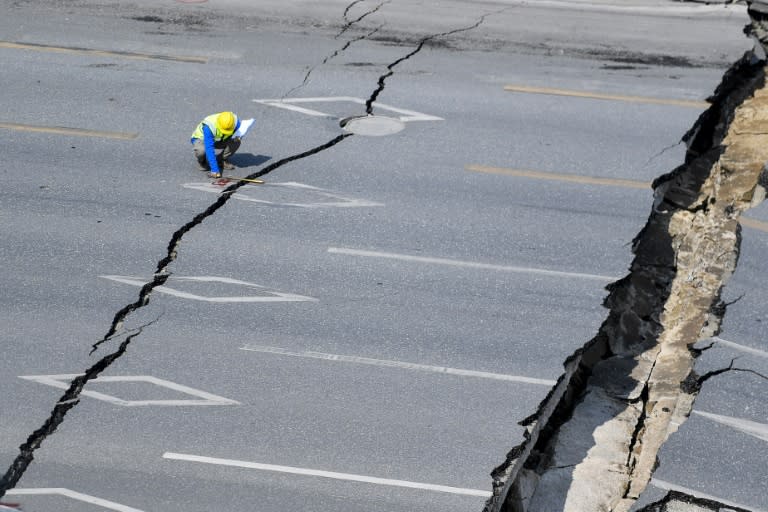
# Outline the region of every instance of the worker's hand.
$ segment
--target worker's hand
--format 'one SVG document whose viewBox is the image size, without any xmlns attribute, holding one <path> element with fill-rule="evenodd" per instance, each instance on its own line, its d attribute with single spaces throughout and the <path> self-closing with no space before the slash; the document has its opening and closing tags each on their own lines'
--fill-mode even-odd
<svg viewBox="0 0 768 512">
<path fill-rule="evenodd" d="M 209 175 L 210 178 L 213 179 L 221 178 L 222 175 L 221 172 L 210 172 Z"/>
<path fill-rule="evenodd" d="M 234 139 L 235 142 L 239 143 L 241 142 L 241 138 L 239 136 L 235 136 Z"/>
</svg>

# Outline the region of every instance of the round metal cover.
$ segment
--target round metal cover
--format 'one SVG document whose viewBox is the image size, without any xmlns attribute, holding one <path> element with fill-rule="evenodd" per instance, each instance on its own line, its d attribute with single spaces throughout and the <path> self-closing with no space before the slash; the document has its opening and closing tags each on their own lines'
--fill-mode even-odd
<svg viewBox="0 0 768 512">
<path fill-rule="evenodd" d="M 382 136 L 394 134 L 404 129 L 405 123 L 395 118 L 385 116 L 371 115 L 357 116 L 345 118 L 340 121 L 340 125 L 343 129 L 356 135 L 371 136 Z"/>
</svg>

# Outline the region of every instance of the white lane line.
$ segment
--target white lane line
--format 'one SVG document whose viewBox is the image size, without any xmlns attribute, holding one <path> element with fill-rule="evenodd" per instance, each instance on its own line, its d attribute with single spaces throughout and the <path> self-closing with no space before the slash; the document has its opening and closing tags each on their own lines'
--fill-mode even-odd
<svg viewBox="0 0 768 512">
<path fill-rule="evenodd" d="M 106 509 L 121 512 L 143 512 L 141 510 L 96 497 L 70 490 L 66 488 L 17 488 L 6 491 L 6 495 L 17 495 L 21 496 L 38 495 L 58 495 L 70 498 L 79 501 L 99 506 Z"/>
<path fill-rule="evenodd" d="M 355 256 L 390 259 L 413 262 L 422 263 L 446 265 L 489 270 L 542 275 L 554 277 L 578 278 L 605 281 L 613 281 L 618 279 L 617 277 L 582 273 L 563 272 L 529 267 L 508 266 L 475 262 L 431 257 L 426 257 L 384 252 L 331 247 L 327 251 L 328 253 Z"/>
<path fill-rule="evenodd" d="M 748 420 L 695 410 L 694 409 L 693 413 L 704 417 L 716 422 L 735 429 L 759 439 L 768 442 L 768 424 L 764 424 Z"/>
<path fill-rule="evenodd" d="M 663 490 L 680 492 L 697 498 L 718 502 L 728 506 L 730 506 L 753 512 L 768 512 L 767 510 L 752 508 L 746 505 L 740 504 L 701 492 L 697 490 L 677 485 L 655 478 L 651 479 L 651 485 Z"/>
<path fill-rule="evenodd" d="M 492 493 L 488 491 L 431 484 L 400 480 L 389 479 L 352 474 L 304 468 L 267 464 L 237 460 L 209 457 L 167 452 L 162 455 L 166 459 L 195 462 L 275 472 L 326 478 L 367 483 L 379 485 L 409 488 L 463 495 L 485 497 L 490 497 Z"/>
<path fill-rule="evenodd" d="M 277 347 L 253 345 L 244 345 L 240 350 L 274 354 L 297 357 L 362 364 L 444 374 L 466 377 L 471 377 L 525 383 L 552 387 L 557 382 L 554 380 L 540 379 L 521 376 L 503 374 L 436 366 L 405 362 L 335 354 L 307 351 L 292 351 Z"/>
<path fill-rule="evenodd" d="M 715 336 L 710 339 L 720 344 L 727 346 L 736 350 L 740 351 L 761 357 L 768 358 L 768 352 L 738 344 Z"/>
</svg>

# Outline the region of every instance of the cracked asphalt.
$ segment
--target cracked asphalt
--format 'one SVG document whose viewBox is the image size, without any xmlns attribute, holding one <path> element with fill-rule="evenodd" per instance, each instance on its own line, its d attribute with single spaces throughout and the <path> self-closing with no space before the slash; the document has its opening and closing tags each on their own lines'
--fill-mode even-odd
<svg viewBox="0 0 768 512">
<path fill-rule="evenodd" d="M 652 201 L 650 191 L 478 174 L 464 168 L 476 164 L 648 181 L 678 165 L 683 151 L 674 145 L 698 116 L 696 109 L 511 93 L 504 85 L 523 84 L 683 99 L 704 99 L 749 44 L 741 36 L 743 10 L 684 10 L 675 2 L 544 2 L 535 8 L 518 2 L 419 4 L 393 2 L 215 2 L 187 3 L 3 2 L 2 37 L 0 52 L 4 74 L 2 225 L 2 396 L 0 404 L 0 463 L 7 468 L 62 395 L 62 390 L 24 377 L 81 373 L 132 337 L 105 376 L 150 376 L 237 402 L 229 405 L 152 405 L 146 401 L 180 399 L 180 389 L 126 381 L 91 383 L 93 390 L 145 405 L 127 406 L 86 395 L 38 450 L 18 489 L 62 488 L 141 510 L 284 510 L 291 507 L 318 510 L 481 510 L 484 496 L 180 461 L 163 455 L 173 453 L 445 486 L 466 491 L 490 491 L 490 472 L 522 437 L 521 421 L 549 391 L 544 384 L 488 376 L 557 379 L 564 359 L 593 336 L 604 317 L 602 285 L 624 273 L 631 258 L 627 245 L 646 220 Z M 661 450 L 656 480 L 637 507 L 661 497 L 670 485 L 752 510 L 766 510 L 765 423 L 765 299 L 761 279 L 766 231 L 745 228 L 739 266 L 724 295 L 729 305 L 720 337 L 696 362 L 700 376 L 730 365 L 754 371 L 723 372 L 705 381 L 693 414 Z M 240 176 L 265 176 L 267 187 L 237 184 L 222 196 L 194 168 L 187 140 L 199 117 L 226 108 L 257 121 L 236 159 Z M 387 138 L 342 137 L 337 119 L 366 112 L 370 98 L 396 108 L 439 117 L 441 121 L 410 121 L 403 132 Z M 188 296 L 157 292 L 124 320 L 128 332 L 90 353 L 122 309 L 136 301 L 140 289 L 102 276 L 138 276 L 146 281 L 169 265 L 159 284 Z M 13 495 L 4 498 L 23 502 L 25 510 L 80 510 L 82 501 L 50 494 Z M 289 98 L 326 98 L 307 106 L 329 114 L 325 118 L 252 101 L 279 98 L 301 83 Z M 313 299 L 270 303 L 252 299 L 275 291 Z M 251 303 L 192 300 L 190 296 L 251 298 Z M 362 206 L 323 207 L 328 198 Z M 748 213 L 753 219 L 768 219 L 763 205 Z M 52 127 L 92 130 L 88 137 Z M 228 197 L 214 215 L 198 216 Z M 446 373 L 439 368 L 471 370 L 479 374 Z M 456 261 L 488 264 L 486 268 L 456 265 Z"/>
</svg>

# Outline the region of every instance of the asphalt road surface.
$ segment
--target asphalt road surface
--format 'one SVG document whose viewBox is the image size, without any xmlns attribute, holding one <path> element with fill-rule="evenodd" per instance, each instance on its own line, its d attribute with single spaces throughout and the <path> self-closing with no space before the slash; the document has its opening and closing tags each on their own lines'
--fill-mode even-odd
<svg viewBox="0 0 768 512">
<path fill-rule="evenodd" d="M 89 354 L 121 308 L 135 301 L 179 229 L 209 207 L 223 191 L 196 168 L 188 138 L 203 116 L 226 109 L 256 121 L 233 160 L 241 177 L 278 163 L 263 185 L 244 185 L 225 205 L 184 234 L 167 283 L 125 321 L 123 332 L 140 333 L 44 442 L 18 485 L 2 501 L 21 501 L 25 511 L 430 511 L 480 511 L 490 491 L 490 472 L 523 437 L 517 422 L 531 414 L 560 374 L 563 360 L 593 336 L 604 318 L 604 286 L 624 274 L 631 259 L 629 244 L 646 221 L 653 198 L 648 182 L 680 164 L 684 149 L 677 142 L 701 112 L 725 69 L 751 45 L 740 33 L 746 19 L 743 7 L 688 6 L 675 2 L 446 2 L 148 2 L 3 2 L 0 20 L 1 156 L 0 216 L 0 465 L 4 471 L 19 453 L 18 447 L 45 421 L 71 379 L 114 350 L 125 336 L 110 340 Z M 766 379 L 768 372 L 768 296 L 764 284 L 768 210 L 758 206 L 745 225 L 740 265 L 724 294 L 729 306 L 723 331 L 697 363 L 701 374 L 733 364 L 752 371 L 725 372 L 707 381 L 691 417 L 665 446 L 646 503 L 672 487 L 757 511 L 768 510 Z M 365 102 L 377 91 L 373 113 L 401 119 L 406 128 L 393 136 L 340 138 L 339 119 L 365 113 Z M 336 140 L 332 147 L 284 164 L 280 161 Z"/>
</svg>

